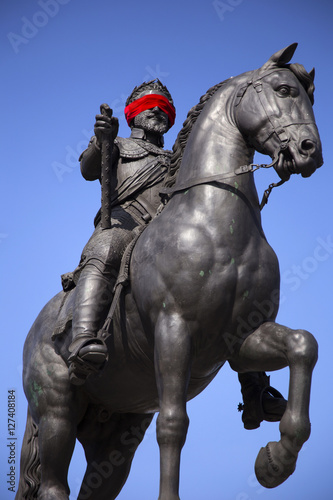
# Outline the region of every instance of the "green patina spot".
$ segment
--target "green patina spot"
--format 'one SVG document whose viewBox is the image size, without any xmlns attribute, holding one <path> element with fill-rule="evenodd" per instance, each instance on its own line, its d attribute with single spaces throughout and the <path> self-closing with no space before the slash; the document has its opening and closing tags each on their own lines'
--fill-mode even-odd
<svg viewBox="0 0 333 500">
<path fill-rule="evenodd" d="M 243 295 L 243 300 L 247 299 L 249 295 L 249 291 L 247 290 L 246 290 Z"/>
<path fill-rule="evenodd" d="M 34 381 L 33 384 L 33 388 L 40 396 L 43 392 L 43 391 L 42 387 L 38 385 L 38 383 Z"/>
<path fill-rule="evenodd" d="M 232 225 L 229 226 L 230 230 L 230 233 L 233 234 L 234 230 Z"/>
<path fill-rule="evenodd" d="M 188 190 L 187 190 L 183 193 L 186 194 L 190 191 Z"/>
<path fill-rule="evenodd" d="M 39 396 L 41 396 L 43 392 L 42 387 L 38 385 L 38 383 L 34 381 L 30 383 L 30 387 L 29 387 L 31 395 L 32 398 L 35 405 L 38 406 L 39 404 Z"/>
<path fill-rule="evenodd" d="M 203 272 L 205 271 L 200 271 L 199 275 L 202 277 L 203 277 L 205 273 Z"/>
<path fill-rule="evenodd" d="M 212 274 L 212 272 L 213 271 L 209 270 L 209 274 Z"/>
<path fill-rule="evenodd" d="M 163 303 L 163 308 L 167 307 L 166 306 L 166 303 L 164 301 Z"/>
<path fill-rule="evenodd" d="M 239 186 L 239 185 L 235 180 L 234 185 L 237 190 Z M 238 195 L 234 194 L 236 193 L 232 193 L 232 196 L 235 196 L 236 195 L 236 199 L 238 199 Z"/>
<path fill-rule="evenodd" d="M 230 263 L 233 264 L 235 263 L 235 259 L 233 258 L 232 257 Z"/>
</svg>

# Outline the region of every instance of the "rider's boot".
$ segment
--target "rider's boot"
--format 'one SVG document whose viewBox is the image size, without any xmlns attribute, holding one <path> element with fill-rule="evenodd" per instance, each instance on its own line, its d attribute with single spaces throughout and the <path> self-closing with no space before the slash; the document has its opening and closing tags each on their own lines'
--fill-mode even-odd
<svg viewBox="0 0 333 500">
<path fill-rule="evenodd" d="M 112 299 L 112 292 L 114 281 L 106 278 L 98 268 L 89 262 L 82 271 L 76 287 L 76 295 L 73 314 L 72 331 L 73 336 L 71 345 L 69 347 L 70 354 L 69 358 L 70 364 L 69 369 L 70 381 L 75 385 L 82 385 L 90 373 L 98 371 L 106 361 L 108 353 L 107 348 L 103 340 L 96 337 L 98 331 L 101 325 L 101 321 L 106 315 Z"/>
<path fill-rule="evenodd" d="M 279 391 L 270 386 L 270 377 L 264 372 L 249 372 L 238 375 L 241 386 L 241 390 L 243 397 L 243 404 L 239 404 L 239 411 L 243 410 L 242 419 L 245 429 L 249 430 L 258 428 L 263 420 L 273 422 L 280 421 L 286 409 L 287 402 Z"/>
</svg>

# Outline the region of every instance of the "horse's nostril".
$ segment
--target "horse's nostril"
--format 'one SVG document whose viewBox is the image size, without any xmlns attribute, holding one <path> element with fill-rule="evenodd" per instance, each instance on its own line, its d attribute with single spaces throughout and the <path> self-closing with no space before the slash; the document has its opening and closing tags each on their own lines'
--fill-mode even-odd
<svg viewBox="0 0 333 500">
<path fill-rule="evenodd" d="M 304 140 L 303 140 L 301 144 L 301 147 L 303 151 L 307 151 L 311 150 L 315 148 L 315 146 L 314 142 L 308 139 Z"/>
</svg>

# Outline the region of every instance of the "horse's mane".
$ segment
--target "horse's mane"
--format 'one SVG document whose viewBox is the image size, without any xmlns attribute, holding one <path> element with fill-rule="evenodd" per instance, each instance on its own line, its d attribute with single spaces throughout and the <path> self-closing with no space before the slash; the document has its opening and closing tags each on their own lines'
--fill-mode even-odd
<svg viewBox="0 0 333 500">
<path fill-rule="evenodd" d="M 182 128 L 178 134 L 172 149 L 172 153 L 170 165 L 163 185 L 166 187 L 171 187 L 175 183 L 178 171 L 182 160 L 183 154 L 188 138 L 197 119 L 207 102 L 223 84 L 230 80 L 227 79 L 210 88 L 205 94 L 201 96 L 199 103 L 190 109 L 184 122 Z M 305 69 L 303 65 L 296 63 L 289 64 L 281 65 L 277 67 L 284 67 L 289 69 L 292 71 L 306 91 L 312 104 L 314 104 L 314 93 L 315 87 L 313 82 L 313 78 Z"/>
<path fill-rule="evenodd" d="M 184 122 L 182 128 L 178 134 L 172 149 L 173 151 L 170 164 L 167 175 L 164 181 L 164 187 L 171 187 L 175 182 L 176 178 L 181 162 L 183 154 L 188 138 L 197 119 L 207 102 L 220 87 L 229 80 L 224 81 L 219 83 L 209 89 L 205 94 L 201 96 L 199 103 L 190 109 Z"/>
</svg>

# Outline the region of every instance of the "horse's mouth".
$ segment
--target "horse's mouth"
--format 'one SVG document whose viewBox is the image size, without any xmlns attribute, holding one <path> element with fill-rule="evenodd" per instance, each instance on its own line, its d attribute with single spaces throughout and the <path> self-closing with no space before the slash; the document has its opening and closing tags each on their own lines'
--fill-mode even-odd
<svg viewBox="0 0 333 500">
<path fill-rule="evenodd" d="M 280 152 L 277 165 L 276 170 L 279 176 L 282 180 L 288 180 L 291 175 L 295 173 L 298 173 L 296 169 L 296 164 L 293 158 L 290 153 L 286 148 L 285 150 L 284 150 Z"/>
<path fill-rule="evenodd" d="M 277 166 L 276 170 L 280 178 L 287 181 L 292 174 L 300 174 L 303 178 L 309 177 L 323 164 L 323 160 L 320 152 L 316 150 L 316 153 L 312 155 L 301 154 L 295 146 L 289 144 L 288 148 L 285 149 L 280 152 Z"/>
</svg>

